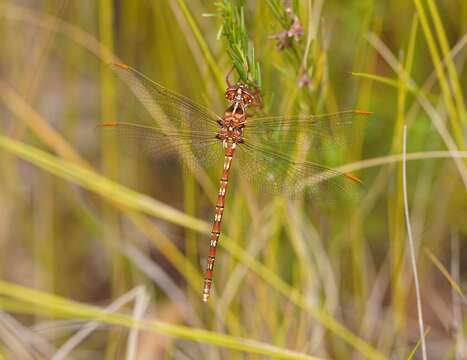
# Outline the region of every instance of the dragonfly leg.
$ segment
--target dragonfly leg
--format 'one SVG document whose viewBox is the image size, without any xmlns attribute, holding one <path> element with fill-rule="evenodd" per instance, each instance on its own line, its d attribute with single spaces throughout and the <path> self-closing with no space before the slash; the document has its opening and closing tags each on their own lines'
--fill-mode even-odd
<svg viewBox="0 0 467 360">
<path fill-rule="evenodd" d="M 252 106 L 261 108 L 263 105 L 260 89 L 257 87 L 255 91 L 253 93 L 254 100 L 252 104 L 250 105 Z"/>
<path fill-rule="evenodd" d="M 233 86 L 231 82 L 230 81 L 230 77 L 235 68 L 233 65 L 232 67 L 229 71 L 226 76 L 226 83 L 228 87 L 232 87 Z"/>
</svg>

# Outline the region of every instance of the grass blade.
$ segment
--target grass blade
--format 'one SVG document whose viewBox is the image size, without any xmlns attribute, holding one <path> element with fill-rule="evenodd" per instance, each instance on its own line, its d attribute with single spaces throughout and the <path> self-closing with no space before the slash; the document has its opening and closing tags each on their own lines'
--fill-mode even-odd
<svg viewBox="0 0 467 360">
<path fill-rule="evenodd" d="M 56 316 L 66 318 L 77 318 L 97 321 L 111 325 L 122 327 L 130 329 L 136 327 L 142 330 L 154 332 L 178 338 L 227 348 L 231 350 L 248 353 L 269 356 L 280 359 L 288 359 L 319 360 L 319 358 L 312 356 L 284 349 L 256 341 L 249 340 L 195 328 L 189 328 L 182 326 L 172 325 L 168 323 L 160 321 L 136 321 L 130 316 L 117 313 L 110 313 L 100 308 L 67 300 L 58 296 L 7 282 L 0 281 L 0 294 L 31 305 L 29 309 L 25 309 L 29 314 L 33 313 L 36 307 Z"/>
<path fill-rule="evenodd" d="M 415 248 L 412 236 L 412 230 L 410 221 L 408 199 L 407 191 L 406 158 L 407 132 L 407 127 L 405 124 L 403 131 L 403 163 L 402 161 L 403 168 L 402 175 L 404 206 L 404 211 L 407 229 L 407 234 L 409 246 L 409 253 L 411 261 L 415 287 L 417 304 L 417 310 L 419 325 L 420 336 L 423 360 L 427 360 L 427 353 L 425 339 L 425 335 L 423 319 L 421 300 L 420 287 L 419 283 L 416 259 Z"/>
</svg>

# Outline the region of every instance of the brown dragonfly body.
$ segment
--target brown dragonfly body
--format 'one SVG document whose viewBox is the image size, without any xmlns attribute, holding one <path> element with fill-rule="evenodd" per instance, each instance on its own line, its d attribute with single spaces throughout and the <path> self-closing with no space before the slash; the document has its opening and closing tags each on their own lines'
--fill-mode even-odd
<svg viewBox="0 0 467 360">
<path fill-rule="evenodd" d="M 222 144 L 224 160 L 211 235 L 202 297 L 203 301 L 207 301 L 211 292 L 215 258 L 220 235 L 230 171 L 234 154 L 240 165 L 239 169 L 245 178 L 259 187 L 262 192 L 270 192 L 288 196 L 300 194 L 316 195 L 330 190 L 347 191 L 352 184 L 357 184 L 361 181 L 352 174 L 341 173 L 310 160 L 296 161 L 285 152 L 289 148 L 293 148 L 301 136 L 310 137 L 313 141 L 304 143 L 308 146 L 307 154 L 315 154 L 329 146 L 338 145 L 344 141 L 339 130 L 353 129 L 354 121 L 370 113 L 362 110 L 352 110 L 322 115 L 286 116 L 256 116 L 248 118 L 247 107 L 261 105 L 260 94 L 240 82 L 232 85 L 227 81 L 228 87 L 225 96 L 230 103 L 222 117 L 185 97 L 175 93 L 154 82 L 142 74 L 128 66 L 118 64 L 115 69 L 130 88 L 154 121 L 149 125 L 133 122 L 106 122 L 102 124 L 104 128 L 116 130 L 122 138 L 132 140 L 139 150 L 147 150 L 153 157 L 160 157 L 175 152 L 189 164 L 193 170 L 199 168 L 191 163 L 208 167 L 220 154 L 220 144 Z"/>
<path fill-rule="evenodd" d="M 249 89 L 242 84 L 237 84 L 235 87 L 229 86 L 226 92 L 226 96 L 232 103 L 225 112 L 221 123 L 221 129 L 215 137 L 222 141 L 224 150 L 224 163 L 220 182 L 220 186 L 217 199 L 213 226 L 211 231 L 209 251 L 203 289 L 203 301 L 206 302 L 210 295 L 213 273 L 213 268 L 216 256 L 216 252 L 221 230 L 221 225 L 225 202 L 226 193 L 232 161 L 235 151 L 237 145 L 243 143 L 243 130 L 246 124 L 247 118 L 246 108 L 252 104 L 257 104 L 254 100 L 254 94 L 250 93 Z"/>
</svg>

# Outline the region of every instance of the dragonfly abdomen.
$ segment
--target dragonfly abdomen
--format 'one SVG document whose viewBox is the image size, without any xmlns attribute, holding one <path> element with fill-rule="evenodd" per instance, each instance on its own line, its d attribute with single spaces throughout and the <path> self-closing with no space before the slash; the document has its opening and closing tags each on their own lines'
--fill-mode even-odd
<svg viewBox="0 0 467 360">
<path fill-rule="evenodd" d="M 220 181 L 220 186 L 217 199 L 213 225 L 210 238 L 210 243 L 206 270 L 204 280 L 203 295 L 202 299 L 205 303 L 208 299 L 211 291 L 213 274 L 215 258 L 216 258 L 217 247 L 221 231 L 221 226 L 225 202 L 225 197 L 229 179 L 229 175 L 232 161 L 236 145 L 235 143 L 226 143 L 224 161 L 223 169 Z"/>
</svg>

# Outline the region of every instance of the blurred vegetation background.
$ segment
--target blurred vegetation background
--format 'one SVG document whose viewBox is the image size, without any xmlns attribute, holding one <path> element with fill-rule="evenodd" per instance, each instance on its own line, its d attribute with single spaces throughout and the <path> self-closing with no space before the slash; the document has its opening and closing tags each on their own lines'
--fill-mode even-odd
<svg viewBox="0 0 467 360">
<path fill-rule="evenodd" d="M 265 104 L 261 112 L 273 114 L 311 114 L 358 108 L 374 112 L 368 121 L 355 127 L 351 144 L 325 153 L 322 160 L 344 171 L 352 171 L 364 180 L 363 192 L 353 201 L 320 202 L 303 198 L 289 200 L 260 194 L 233 169 L 234 184 L 229 188 L 214 280 L 215 293 L 206 305 L 201 302 L 202 278 L 220 168 L 210 170 L 207 184 L 175 162 L 157 163 L 138 151 L 125 155 L 113 137 L 99 132 L 99 122 L 131 116 L 149 116 L 138 110 L 136 97 L 113 73 L 109 63 L 118 61 L 131 65 L 164 86 L 222 113 L 226 105 L 224 77 L 232 67 L 232 43 L 218 31 L 229 20 L 219 15 L 220 6 L 204 0 L 119 1 L 1 0 L 0 5 L 0 335 L 0 358 L 16 359 L 63 358 L 86 359 L 211 359 L 276 358 L 393 359 L 422 358 L 416 299 L 404 213 L 402 170 L 403 128 L 407 123 L 407 194 L 417 264 L 427 353 L 430 359 L 463 359 L 466 355 L 465 291 L 467 222 L 467 155 L 465 151 L 466 117 L 467 2 L 459 0 L 361 1 L 312 0 L 283 2 L 278 0 L 232 2 L 233 9 L 242 10 L 249 40 L 250 79 L 259 79 Z M 294 23 L 304 29 L 283 38 Z"/>
</svg>

